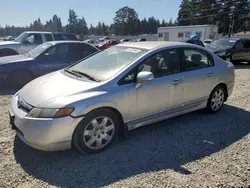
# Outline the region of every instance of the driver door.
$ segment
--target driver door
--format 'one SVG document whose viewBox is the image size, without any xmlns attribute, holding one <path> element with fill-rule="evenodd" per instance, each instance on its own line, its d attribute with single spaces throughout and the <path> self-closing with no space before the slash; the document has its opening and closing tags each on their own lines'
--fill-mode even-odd
<svg viewBox="0 0 250 188">
<path fill-rule="evenodd" d="M 172 49 L 170 50 L 165 50 L 158 53 L 154 54 L 144 61 L 137 66 L 132 72 L 127 75 L 127 80 L 132 79 L 134 80 L 134 83 L 130 86 L 131 103 L 130 102 L 131 107 L 130 114 L 131 124 L 136 124 L 139 122 L 145 121 L 148 117 L 152 117 L 150 119 L 166 115 L 166 113 L 171 113 L 171 110 L 178 110 L 176 107 L 181 104 L 182 92 L 182 85 L 181 78 L 179 78 L 179 72 L 180 58 L 179 54 L 178 49 Z M 148 82 L 144 82 L 142 86 L 138 88 L 136 86 L 135 78 L 138 73 L 144 71 L 153 72 L 155 79 Z M 179 109 L 181 112 L 181 107 Z"/>
<path fill-rule="evenodd" d="M 24 54 L 28 53 L 31 49 L 33 49 L 39 45 L 43 43 L 41 34 L 34 33 L 30 33 L 24 40 L 21 45 L 21 53 Z"/>
</svg>

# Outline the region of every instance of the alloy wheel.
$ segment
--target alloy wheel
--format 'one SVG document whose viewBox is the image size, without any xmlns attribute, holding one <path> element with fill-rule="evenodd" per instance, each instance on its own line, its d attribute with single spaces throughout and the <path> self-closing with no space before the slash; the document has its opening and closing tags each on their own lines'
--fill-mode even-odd
<svg viewBox="0 0 250 188">
<path fill-rule="evenodd" d="M 218 89 L 215 93 L 214 91 L 213 97 L 212 95 L 211 106 L 214 111 L 216 111 L 221 108 L 222 104 L 223 105 L 225 95 L 224 97 L 224 91 L 222 89 Z"/>
<path fill-rule="evenodd" d="M 90 121 L 90 122 L 86 127 L 83 133 L 83 140 L 86 146 L 91 149 L 100 149 L 109 144 L 113 137 L 115 132 L 115 127 L 114 123 L 110 118 L 106 117 L 98 117 L 94 119 Z"/>
</svg>

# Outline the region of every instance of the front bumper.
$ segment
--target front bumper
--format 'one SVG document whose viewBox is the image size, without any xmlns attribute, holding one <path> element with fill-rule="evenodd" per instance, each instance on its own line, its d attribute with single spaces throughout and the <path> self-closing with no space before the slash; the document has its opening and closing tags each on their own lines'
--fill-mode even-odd
<svg viewBox="0 0 250 188">
<path fill-rule="evenodd" d="M 61 118 L 48 118 L 44 119 L 34 118 L 30 118 L 26 117 L 27 113 L 26 111 L 17 107 L 17 96 L 13 96 L 11 103 L 11 106 L 9 110 L 10 116 L 12 120 L 11 125 L 12 123 L 12 128 L 16 130 L 17 136 L 24 142 L 30 146 L 37 149 L 47 151 L 56 151 L 63 150 L 71 148 L 71 144 L 73 133 L 75 128 L 82 118 L 74 118 L 70 116 L 65 117 Z"/>
</svg>

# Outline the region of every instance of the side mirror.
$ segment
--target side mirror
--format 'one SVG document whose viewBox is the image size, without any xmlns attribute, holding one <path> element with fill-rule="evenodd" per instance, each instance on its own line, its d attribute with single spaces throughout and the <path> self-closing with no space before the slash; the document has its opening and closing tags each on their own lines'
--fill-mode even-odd
<svg viewBox="0 0 250 188">
<path fill-rule="evenodd" d="M 136 79 L 137 83 L 141 83 L 150 81 L 154 80 L 154 76 L 152 72 L 144 71 L 140 72 L 139 72 Z"/>
<path fill-rule="evenodd" d="M 136 78 L 137 85 L 136 86 L 137 89 L 141 87 L 142 85 L 142 83 L 147 82 L 154 80 L 154 76 L 152 72 L 144 71 L 143 71 L 139 73 L 138 74 Z"/>
</svg>

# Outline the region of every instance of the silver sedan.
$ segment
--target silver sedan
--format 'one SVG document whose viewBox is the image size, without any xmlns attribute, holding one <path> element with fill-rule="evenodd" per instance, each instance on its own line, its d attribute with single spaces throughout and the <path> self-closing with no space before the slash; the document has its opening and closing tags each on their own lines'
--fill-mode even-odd
<svg viewBox="0 0 250 188">
<path fill-rule="evenodd" d="M 183 43 L 161 42 L 142 42 L 140 43 L 123 43 L 88 57 L 79 62 L 64 69 L 38 78 L 29 83 L 13 96 L 9 112 L 10 116 L 10 123 L 20 139 L 34 148 L 49 151 L 68 149 L 75 145 L 81 152 L 92 153 L 99 152 L 107 148 L 118 134 L 146 125 L 200 109 L 205 109 L 211 113 L 217 113 L 231 94 L 234 86 L 234 66 L 229 62 L 224 61 L 210 51 L 195 45 Z"/>
</svg>

